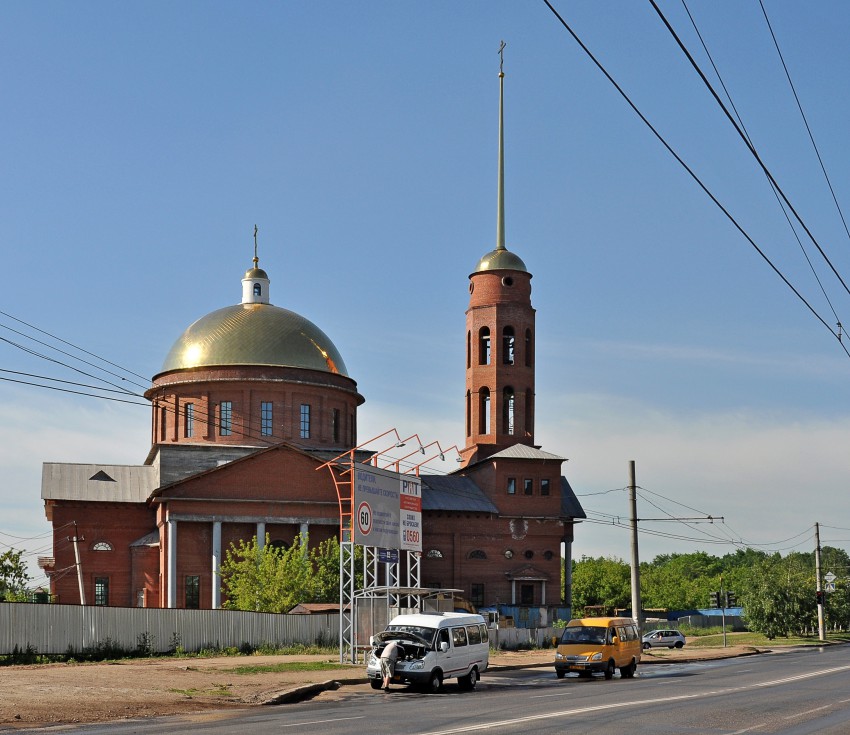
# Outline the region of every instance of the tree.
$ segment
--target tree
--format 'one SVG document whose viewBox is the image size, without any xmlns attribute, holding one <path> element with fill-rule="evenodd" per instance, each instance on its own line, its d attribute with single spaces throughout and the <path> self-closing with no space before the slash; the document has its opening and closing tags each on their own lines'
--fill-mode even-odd
<svg viewBox="0 0 850 735">
<path fill-rule="evenodd" d="M 631 601 L 631 575 L 630 568 L 623 560 L 613 557 L 605 557 L 593 558 L 582 556 L 580 560 L 574 563 L 572 580 L 573 610 L 577 612 L 586 606 L 602 606 L 610 610 L 628 607 Z"/>
<path fill-rule="evenodd" d="M 31 579 L 26 570 L 26 566 L 22 559 L 23 552 L 11 548 L 0 555 L 0 599 L 11 600 L 26 600 L 26 589 Z"/>
</svg>

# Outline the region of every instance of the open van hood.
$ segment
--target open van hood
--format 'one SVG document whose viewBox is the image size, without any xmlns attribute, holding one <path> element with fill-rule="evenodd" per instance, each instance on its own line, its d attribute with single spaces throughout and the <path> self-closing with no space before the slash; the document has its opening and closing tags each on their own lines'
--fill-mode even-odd
<svg viewBox="0 0 850 735">
<path fill-rule="evenodd" d="M 402 641 L 406 640 L 415 642 L 420 645 L 430 649 L 431 642 L 413 633 L 405 631 L 383 631 L 374 636 L 375 643 L 385 643 L 391 640 Z"/>
</svg>

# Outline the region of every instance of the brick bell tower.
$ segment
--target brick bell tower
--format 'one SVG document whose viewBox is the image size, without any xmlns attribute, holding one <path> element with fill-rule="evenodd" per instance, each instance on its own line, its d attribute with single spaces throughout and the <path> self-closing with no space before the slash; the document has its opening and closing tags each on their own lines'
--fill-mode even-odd
<svg viewBox="0 0 850 735">
<path fill-rule="evenodd" d="M 465 445 L 461 453 L 464 467 L 516 444 L 534 445 L 535 358 L 535 311 L 531 304 L 531 275 L 520 257 L 505 247 L 504 182 L 504 131 L 503 127 L 504 73 L 500 63 L 499 134 L 496 248 L 483 256 L 469 278 L 470 301 L 466 314 L 466 346 Z"/>
</svg>

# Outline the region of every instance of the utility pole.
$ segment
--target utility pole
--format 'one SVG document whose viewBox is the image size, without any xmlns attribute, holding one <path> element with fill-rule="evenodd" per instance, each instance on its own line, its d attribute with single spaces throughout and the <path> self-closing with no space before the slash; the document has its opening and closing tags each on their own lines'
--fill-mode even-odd
<svg viewBox="0 0 850 735">
<path fill-rule="evenodd" d="M 636 499 L 636 483 L 635 460 L 629 462 L 630 474 L 629 491 L 631 522 L 631 588 L 632 616 L 636 623 L 640 634 L 642 634 L 644 624 L 640 587 L 640 577 L 638 543 L 638 521 Z"/>
<path fill-rule="evenodd" d="M 73 542 L 75 557 L 77 574 L 80 597 L 80 605 L 86 606 L 85 593 L 78 544 L 79 541 L 85 541 L 84 537 L 77 537 L 77 524 L 74 522 L 75 531 L 74 536 L 68 539 Z"/>
<path fill-rule="evenodd" d="M 815 551 L 816 573 L 816 591 L 818 615 L 819 638 L 820 642 L 825 640 L 824 610 L 824 592 L 822 587 L 821 574 L 821 549 L 819 531 L 819 523 L 815 522 L 815 533 L 816 547 Z"/>
</svg>

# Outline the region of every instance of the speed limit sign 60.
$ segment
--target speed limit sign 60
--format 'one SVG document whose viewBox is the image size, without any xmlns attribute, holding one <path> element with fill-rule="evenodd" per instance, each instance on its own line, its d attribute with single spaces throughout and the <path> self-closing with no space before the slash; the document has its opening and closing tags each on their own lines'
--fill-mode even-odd
<svg viewBox="0 0 850 735">
<path fill-rule="evenodd" d="M 372 511 L 368 502 L 364 501 L 358 506 L 357 515 L 357 522 L 359 531 L 364 535 L 368 535 L 371 531 L 372 527 Z"/>
</svg>

